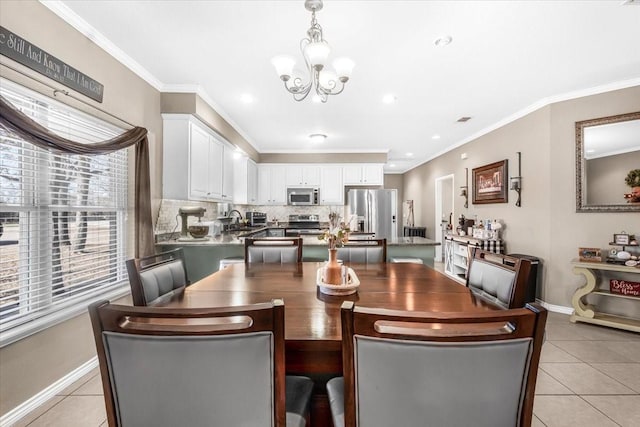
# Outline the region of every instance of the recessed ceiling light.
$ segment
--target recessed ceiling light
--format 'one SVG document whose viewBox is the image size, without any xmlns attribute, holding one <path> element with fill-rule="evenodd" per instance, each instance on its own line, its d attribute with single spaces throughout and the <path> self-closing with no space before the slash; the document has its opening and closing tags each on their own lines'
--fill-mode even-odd
<svg viewBox="0 0 640 427">
<path fill-rule="evenodd" d="M 470 120 L 471 118 L 472 117 L 465 116 L 460 118 L 456 121 L 459 122 L 466 122 Z"/>
<path fill-rule="evenodd" d="M 321 103 L 322 100 L 321 99 L 319 95 L 313 95 L 312 100 L 315 103 Z"/>
<path fill-rule="evenodd" d="M 595 151 L 594 149 L 585 150 L 587 151 L 585 152 L 590 154 L 595 152 Z"/>
<path fill-rule="evenodd" d="M 389 164 L 390 169 L 391 168 L 395 168 L 396 166 L 396 164 Z"/>
<path fill-rule="evenodd" d="M 312 143 L 320 143 L 324 142 L 327 136 L 323 134 L 312 134 L 308 136 L 310 137 L 309 138 Z"/>
<path fill-rule="evenodd" d="M 452 37 L 449 35 L 445 35 L 439 37 L 434 40 L 434 45 L 438 47 L 443 47 L 449 45 L 452 41 Z"/>
<path fill-rule="evenodd" d="M 436 134 L 435 133 L 432 137 L 433 140 L 437 140 L 440 139 L 440 135 Z"/>
<path fill-rule="evenodd" d="M 410 152 L 407 152 L 406 155 L 408 157 L 412 157 L 414 154 Z"/>
<path fill-rule="evenodd" d="M 382 99 L 383 103 L 387 104 L 391 104 L 395 102 L 396 102 L 397 98 L 395 95 L 391 94 L 385 94 Z"/>
<path fill-rule="evenodd" d="M 254 99 L 252 95 L 245 93 L 240 96 L 240 98 L 243 103 L 250 104 L 254 102 Z"/>
</svg>

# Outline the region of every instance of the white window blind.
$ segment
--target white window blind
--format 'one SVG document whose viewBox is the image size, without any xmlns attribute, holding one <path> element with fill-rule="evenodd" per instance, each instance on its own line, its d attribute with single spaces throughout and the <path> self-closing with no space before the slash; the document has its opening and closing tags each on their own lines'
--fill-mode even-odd
<svg viewBox="0 0 640 427">
<path fill-rule="evenodd" d="M 0 130 L 0 222 L 2 229 L 0 240 L 0 333 L 71 308 L 86 307 L 88 302 L 121 286 L 125 278 L 127 194 L 128 163 L 126 150 L 98 156 L 57 154 L 44 150 Z M 109 139 L 123 132 L 117 127 L 2 79 L 0 83 L 0 93 L 16 107 L 43 126 L 68 139 L 88 144 Z"/>
</svg>

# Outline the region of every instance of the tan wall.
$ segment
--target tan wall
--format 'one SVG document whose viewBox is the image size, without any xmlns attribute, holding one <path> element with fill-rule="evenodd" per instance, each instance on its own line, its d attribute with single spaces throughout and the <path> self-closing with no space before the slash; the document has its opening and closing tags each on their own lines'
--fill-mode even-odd
<svg viewBox="0 0 640 427">
<path fill-rule="evenodd" d="M 640 235 L 640 213 L 575 213 L 575 122 L 640 110 L 640 86 L 554 104 L 540 109 L 418 167 L 405 174 L 405 197 L 415 200 L 416 224 L 426 225 L 429 237 L 434 238 L 434 180 L 450 173 L 455 174 L 455 189 L 464 184 L 464 168 L 468 166 L 471 185 L 471 169 L 503 159 L 509 159 L 509 176 L 517 175 L 517 151 L 522 152 L 522 208 L 515 207 L 516 193 L 509 190 L 509 204 L 472 205 L 470 196 L 468 209 L 463 208 L 464 198 L 456 196 L 454 220 L 462 214 L 473 219 L 476 214 L 479 219 L 499 219 L 506 225 L 503 235 L 508 252 L 535 255 L 543 260 L 543 280 L 542 299 L 549 303 L 569 307 L 573 291 L 583 282 L 571 272 L 570 262 L 576 255 L 578 247 L 607 247 L 613 233 L 623 230 Z M 460 160 L 461 153 L 467 153 L 468 159 Z"/>
<path fill-rule="evenodd" d="M 387 159 L 387 153 L 299 153 L 260 153 L 260 163 L 386 163 Z"/>
<path fill-rule="evenodd" d="M 573 274 L 568 264 L 576 255 L 578 247 L 594 247 L 607 248 L 612 238 L 612 234 L 624 230 L 630 233 L 640 234 L 640 213 L 575 213 L 575 206 L 574 123 L 578 121 L 621 114 L 640 110 L 640 86 L 558 103 L 551 106 L 550 125 L 550 144 L 552 148 L 551 167 L 551 181 L 553 185 L 550 195 L 550 203 L 553 208 L 552 214 L 550 256 L 552 261 L 548 269 L 547 294 L 546 301 L 568 306 L 574 290 L 583 282 L 580 277 Z"/>
<path fill-rule="evenodd" d="M 79 94 L 75 95 L 130 123 L 147 128 L 149 132 L 151 173 L 151 193 L 154 219 L 157 213 L 161 197 L 162 159 L 161 139 L 162 129 L 159 92 L 149 85 L 38 2 L 34 1 L 0 1 L 0 24 L 13 32 L 103 84 L 105 88 L 103 104 L 97 103 Z M 80 366 L 95 355 L 95 347 L 91 336 L 88 316 L 84 314 L 13 344 L 0 349 L 0 414 L 4 414 Z M 3 66 L 0 69 L 0 75 L 51 96 L 51 90 Z M 90 107 L 59 94 L 57 99 L 89 113 L 123 125 Z M 47 79 L 4 57 L 0 57 L 2 63 L 19 69 L 42 80 Z M 133 201 L 133 190 L 129 197 Z"/>
</svg>

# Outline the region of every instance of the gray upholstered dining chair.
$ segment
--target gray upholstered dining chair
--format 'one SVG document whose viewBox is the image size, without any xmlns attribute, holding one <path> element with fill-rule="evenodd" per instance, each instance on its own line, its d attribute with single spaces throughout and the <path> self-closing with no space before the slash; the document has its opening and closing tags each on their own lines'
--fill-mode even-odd
<svg viewBox="0 0 640 427">
<path fill-rule="evenodd" d="M 366 426 L 370 427 L 407 426 L 488 427 L 505 426 L 531 426 L 536 381 L 547 311 L 537 304 L 513 310 L 498 310 L 480 313 L 426 313 L 355 307 L 353 301 L 344 301 L 341 311 L 343 362 L 344 377 L 333 378 L 326 384 L 334 426 Z"/>
<path fill-rule="evenodd" d="M 183 291 L 190 283 L 187 274 L 182 247 L 172 250 L 145 257 L 127 260 L 126 264 L 128 273 L 133 303 L 137 306 L 148 306 L 157 304 L 172 295 Z"/>
<path fill-rule="evenodd" d="M 339 248 L 338 247 L 337 258 L 345 262 L 360 263 L 382 263 L 386 262 L 387 256 L 387 244 L 386 239 L 369 239 L 365 240 L 350 240 L 343 246 Z"/>
<path fill-rule="evenodd" d="M 474 294 L 486 300 L 505 308 L 517 308 L 525 305 L 527 287 L 531 270 L 531 262 L 526 259 L 517 258 L 476 249 L 471 257 L 467 279 L 467 286 Z"/>
<path fill-rule="evenodd" d="M 313 382 L 307 377 L 285 376 L 284 351 L 284 304 L 281 299 L 270 302 L 236 307 L 189 309 L 112 305 L 105 301 L 91 305 L 89 309 L 96 344 L 109 426 L 278 426 L 305 426 L 308 418 Z"/>
<path fill-rule="evenodd" d="M 245 238 L 245 263 L 297 263 L 302 261 L 302 239 L 298 237 L 293 238 L 269 238 L 261 239 Z"/>
</svg>

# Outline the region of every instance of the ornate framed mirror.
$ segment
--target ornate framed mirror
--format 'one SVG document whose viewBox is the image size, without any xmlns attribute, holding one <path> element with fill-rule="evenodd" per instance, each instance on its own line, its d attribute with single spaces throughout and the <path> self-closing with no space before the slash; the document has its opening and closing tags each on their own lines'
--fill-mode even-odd
<svg viewBox="0 0 640 427">
<path fill-rule="evenodd" d="M 632 193 L 639 190 L 626 184 L 625 179 L 633 170 L 640 169 L 640 112 L 625 114 L 576 122 L 576 212 L 640 212 L 640 203 Z"/>
</svg>

